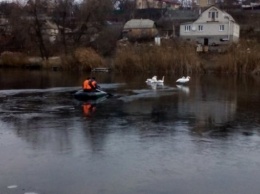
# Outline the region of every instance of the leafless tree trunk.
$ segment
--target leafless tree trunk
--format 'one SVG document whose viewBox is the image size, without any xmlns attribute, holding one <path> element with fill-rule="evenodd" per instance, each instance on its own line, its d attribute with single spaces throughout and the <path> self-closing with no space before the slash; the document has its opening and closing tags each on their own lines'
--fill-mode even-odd
<svg viewBox="0 0 260 194">
<path fill-rule="evenodd" d="M 43 39 L 42 28 L 42 21 L 40 21 L 39 16 L 42 4 L 40 3 L 43 3 L 39 0 L 34 0 L 36 1 L 29 1 L 28 3 L 29 7 L 29 11 L 31 14 L 33 18 L 33 24 L 32 26 L 34 30 L 35 34 L 37 38 L 37 42 L 41 55 L 42 58 L 48 60 L 49 56 L 49 53 L 47 49 Z"/>
<path fill-rule="evenodd" d="M 111 0 L 84 0 L 81 5 L 80 8 L 79 13 L 77 16 L 80 26 L 79 26 L 77 34 L 75 38 L 76 43 L 79 43 L 82 39 L 82 35 L 87 36 L 89 40 L 90 39 L 94 34 L 100 32 L 105 24 L 107 16 L 112 10 L 113 5 Z M 85 43 L 88 45 L 89 41 L 87 43 L 85 39 Z"/>
<path fill-rule="evenodd" d="M 71 20 L 72 12 L 73 12 L 72 7 L 74 3 L 74 0 L 56 0 L 55 3 L 56 4 L 55 11 L 55 19 L 54 19 L 58 27 L 61 34 L 61 40 L 64 53 L 66 56 L 68 52 L 67 36 L 66 31 L 68 24 L 69 20 Z"/>
</svg>

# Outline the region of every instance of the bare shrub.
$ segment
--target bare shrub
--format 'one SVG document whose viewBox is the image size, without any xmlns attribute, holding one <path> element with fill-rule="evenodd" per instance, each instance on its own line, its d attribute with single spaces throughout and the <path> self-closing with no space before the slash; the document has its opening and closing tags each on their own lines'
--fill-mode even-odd
<svg viewBox="0 0 260 194">
<path fill-rule="evenodd" d="M 75 50 L 75 52 L 71 55 L 69 55 L 62 57 L 63 65 L 62 69 L 89 71 L 94 68 L 101 67 L 103 66 L 104 62 L 101 56 L 98 55 L 93 49 L 89 48 L 79 48 Z"/>
</svg>

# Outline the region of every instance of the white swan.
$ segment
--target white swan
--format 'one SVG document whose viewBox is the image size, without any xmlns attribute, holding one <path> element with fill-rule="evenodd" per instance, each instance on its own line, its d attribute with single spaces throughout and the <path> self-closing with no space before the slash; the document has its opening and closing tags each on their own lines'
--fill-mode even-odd
<svg viewBox="0 0 260 194">
<path fill-rule="evenodd" d="M 185 83 L 189 82 L 190 78 L 191 80 L 190 76 L 187 76 L 186 79 L 183 75 L 183 77 L 176 80 L 177 83 Z"/>
<path fill-rule="evenodd" d="M 161 80 L 157 80 L 157 82 L 155 83 L 159 84 L 163 84 L 164 82 L 164 75 Z"/>
<path fill-rule="evenodd" d="M 157 76 L 153 76 L 152 78 L 148 78 L 146 81 L 146 83 L 156 83 L 157 81 Z"/>
</svg>

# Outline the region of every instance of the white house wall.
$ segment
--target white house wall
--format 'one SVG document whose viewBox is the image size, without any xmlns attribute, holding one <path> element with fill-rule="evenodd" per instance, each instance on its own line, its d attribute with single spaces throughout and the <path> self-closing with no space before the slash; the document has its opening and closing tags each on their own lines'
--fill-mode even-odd
<svg viewBox="0 0 260 194">
<path fill-rule="evenodd" d="M 233 36 L 235 39 L 234 41 L 238 41 L 238 40 L 240 36 L 240 26 L 239 25 L 235 23 L 234 25 Z"/>
<path fill-rule="evenodd" d="M 208 44 L 224 44 L 227 42 L 234 41 L 234 42 L 238 41 L 239 37 L 239 25 L 235 23 L 235 22 L 232 16 L 225 12 L 220 10 L 214 6 L 203 12 L 200 16 L 195 22 L 182 24 L 180 27 L 180 37 L 184 39 L 187 39 L 195 41 L 199 43 L 204 44 L 204 40 L 208 38 Z M 212 15 L 213 11 L 214 13 L 214 18 Z"/>
<path fill-rule="evenodd" d="M 201 24 L 197 23 L 193 23 L 195 24 L 181 25 L 181 31 L 180 35 L 183 36 L 210 36 L 214 35 L 223 36 L 230 34 L 231 36 L 233 28 L 233 24 L 228 25 L 228 23 L 217 23 L 219 24 L 213 23 L 210 24 L 210 23 L 206 25 L 202 23 Z M 185 26 L 190 26 L 191 31 L 185 31 Z M 224 25 L 224 30 L 221 31 L 220 29 L 220 25 Z M 199 26 L 202 26 L 203 29 L 201 30 L 199 30 Z"/>
</svg>

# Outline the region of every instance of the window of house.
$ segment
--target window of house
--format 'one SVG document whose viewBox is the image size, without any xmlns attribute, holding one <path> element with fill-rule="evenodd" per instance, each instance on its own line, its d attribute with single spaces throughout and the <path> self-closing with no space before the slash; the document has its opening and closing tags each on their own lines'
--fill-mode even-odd
<svg viewBox="0 0 260 194">
<path fill-rule="evenodd" d="M 220 25 L 219 27 L 219 31 L 224 31 L 224 25 Z"/>
<path fill-rule="evenodd" d="M 213 11 L 209 11 L 208 14 L 208 18 L 212 18 L 210 19 L 214 20 L 217 18 L 218 18 L 218 11 L 216 10 L 211 10 Z"/>
<path fill-rule="evenodd" d="M 211 12 L 211 19 L 214 20 L 215 20 L 216 16 L 215 17 L 215 12 Z"/>
<path fill-rule="evenodd" d="M 185 25 L 185 31 L 187 32 L 191 30 L 191 26 L 189 25 Z"/>
<path fill-rule="evenodd" d="M 199 25 L 198 27 L 198 31 L 203 31 L 203 25 Z"/>
</svg>

